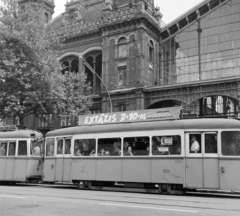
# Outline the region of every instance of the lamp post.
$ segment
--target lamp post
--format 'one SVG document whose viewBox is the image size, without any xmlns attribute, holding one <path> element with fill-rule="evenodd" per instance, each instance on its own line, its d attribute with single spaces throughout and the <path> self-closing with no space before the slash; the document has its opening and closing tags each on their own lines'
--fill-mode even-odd
<svg viewBox="0 0 240 216">
<path fill-rule="evenodd" d="M 110 94 L 107 87 L 101 78 L 96 72 L 90 65 L 86 60 L 83 60 L 83 64 L 95 75 L 97 76 L 102 83 L 105 88 L 109 98 L 110 106 L 110 111 L 112 114 L 112 103 L 111 99 Z"/>
</svg>

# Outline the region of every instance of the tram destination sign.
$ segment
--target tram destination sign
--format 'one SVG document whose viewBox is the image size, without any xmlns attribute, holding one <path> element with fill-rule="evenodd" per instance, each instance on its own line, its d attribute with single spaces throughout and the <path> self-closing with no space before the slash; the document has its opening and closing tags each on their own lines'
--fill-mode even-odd
<svg viewBox="0 0 240 216">
<path fill-rule="evenodd" d="M 127 111 L 123 112 L 105 113 L 100 114 L 84 115 L 78 117 L 78 125 L 97 125 L 106 124 L 121 123 L 146 121 L 169 120 L 179 119 L 180 117 L 180 112 L 182 107 L 171 107 L 169 108 L 154 109 L 146 110 Z"/>
</svg>

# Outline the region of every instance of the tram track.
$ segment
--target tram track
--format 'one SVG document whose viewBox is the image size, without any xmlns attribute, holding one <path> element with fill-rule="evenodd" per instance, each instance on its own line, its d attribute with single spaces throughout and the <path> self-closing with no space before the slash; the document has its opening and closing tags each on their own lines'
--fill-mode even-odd
<svg viewBox="0 0 240 216">
<path fill-rule="evenodd" d="M 112 192 L 101 194 L 97 193 L 93 193 L 90 191 L 82 191 L 85 192 L 81 194 L 71 193 L 71 195 L 62 195 L 62 192 L 55 190 L 54 195 L 46 194 L 47 193 L 41 194 L 41 193 L 46 191 L 42 190 L 44 191 L 39 191 L 38 197 L 46 197 L 50 198 L 54 200 L 64 198 L 62 199 L 89 201 L 94 201 L 99 202 L 99 204 L 104 202 L 125 205 L 130 205 L 149 206 L 167 208 L 165 207 L 174 208 L 185 208 L 211 210 L 221 211 L 236 212 L 240 212 L 240 209 L 234 208 L 234 205 L 229 206 L 225 201 L 216 202 L 211 204 L 211 206 L 206 206 L 209 205 L 209 201 L 189 200 L 188 197 L 193 195 L 189 195 L 179 196 L 178 195 L 178 199 L 171 197 L 166 197 L 170 195 L 168 195 L 159 197 L 153 197 L 133 196 L 129 194 L 125 195 L 117 195 Z M 7 190 L 6 189 L 7 195 L 33 197 L 37 195 L 29 192 L 29 190 L 20 190 L 18 193 Z M 218 207 L 214 207 L 214 205 L 218 205 L 223 206 L 220 208 Z M 179 200 L 179 197 L 184 198 L 186 196 L 186 199 Z M 205 195 L 206 198 L 209 198 L 209 195 Z M 146 201 L 136 201 L 141 199 Z M 198 199 L 198 195 L 194 195 Z M 59 187 L 54 187 L 59 190 Z M 223 198 L 222 196 L 216 198 Z M 0 195 L 2 195 L 3 190 Z M 151 194 L 154 196 L 156 194 Z M 168 203 L 170 202 L 175 204 Z M 53 188 L 52 186 L 49 187 Z M 111 197 L 111 199 L 108 198 Z M 181 203 L 178 202 L 183 202 Z"/>
</svg>

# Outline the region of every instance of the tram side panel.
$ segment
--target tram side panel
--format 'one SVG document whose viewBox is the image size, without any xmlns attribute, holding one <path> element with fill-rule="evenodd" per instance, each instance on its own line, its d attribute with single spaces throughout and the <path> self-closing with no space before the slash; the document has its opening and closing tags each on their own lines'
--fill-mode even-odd
<svg viewBox="0 0 240 216">
<path fill-rule="evenodd" d="M 131 157 L 133 158 L 125 158 L 122 163 L 122 181 L 125 182 L 133 182 L 146 183 L 151 182 L 151 162 L 150 158 L 145 157 L 143 158 L 135 158 Z"/>
<path fill-rule="evenodd" d="M 93 181 L 97 180 L 96 175 L 96 166 L 97 162 L 95 158 L 93 157 L 88 157 L 90 158 L 85 157 L 83 158 L 73 158 L 72 162 L 71 171 L 71 180 L 78 180 Z"/>
<path fill-rule="evenodd" d="M 100 181 L 113 181 L 111 182 L 118 181 L 123 181 L 122 175 L 123 177 L 122 168 L 123 160 L 122 160 L 118 158 L 107 157 L 104 158 L 98 157 L 96 161 L 96 179 Z"/>
<path fill-rule="evenodd" d="M 0 180 L 5 180 L 6 165 L 6 161 L 5 157 L 0 157 Z"/>
<path fill-rule="evenodd" d="M 180 157 L 175 157 L 165 156 L 167 157 L 163 157 L 153 158 L 151 162 L 151 180 L 153 183 L 157 183 L 176 184 L 181 184 L 183 185 L 185 181 L 185 159 Z"/>
<path fill-rule="evenodd" d="M 15 164 L 15 158 L 13 157 L 9 158 L 6 160 L 6 165 L 5 170 L 6 168 L 5 176 L 5 180 L 14 180 L 14 176 Z"/>
</svg>

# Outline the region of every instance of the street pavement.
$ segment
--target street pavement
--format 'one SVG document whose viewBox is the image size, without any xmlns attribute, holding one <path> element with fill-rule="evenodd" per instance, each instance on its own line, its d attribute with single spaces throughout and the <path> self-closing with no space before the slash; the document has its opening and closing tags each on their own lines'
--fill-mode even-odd
<svg viewBox="0 0 240 216">
<path fill-rule="evenodd" d="M 124 192 L 104 191 L 82 190 L 67 186 L 45 185 L 33 185 L 29 186 L 25 185 L 7 186 L 0 185 L 0 216 L 62 216 L 69 215 L 92 216 L 104 216 L 108 215 L 113 216 L 155 216 L 159 215 L 164 216 L 186 216 L 190 215 L 203 216 L 211 215 L 222 216 L 240 216 L 240 196 L 220 195 L 191 194 L 183 195 L 163 195 L 157 194 L 135 193 Z"/>
</svg>

